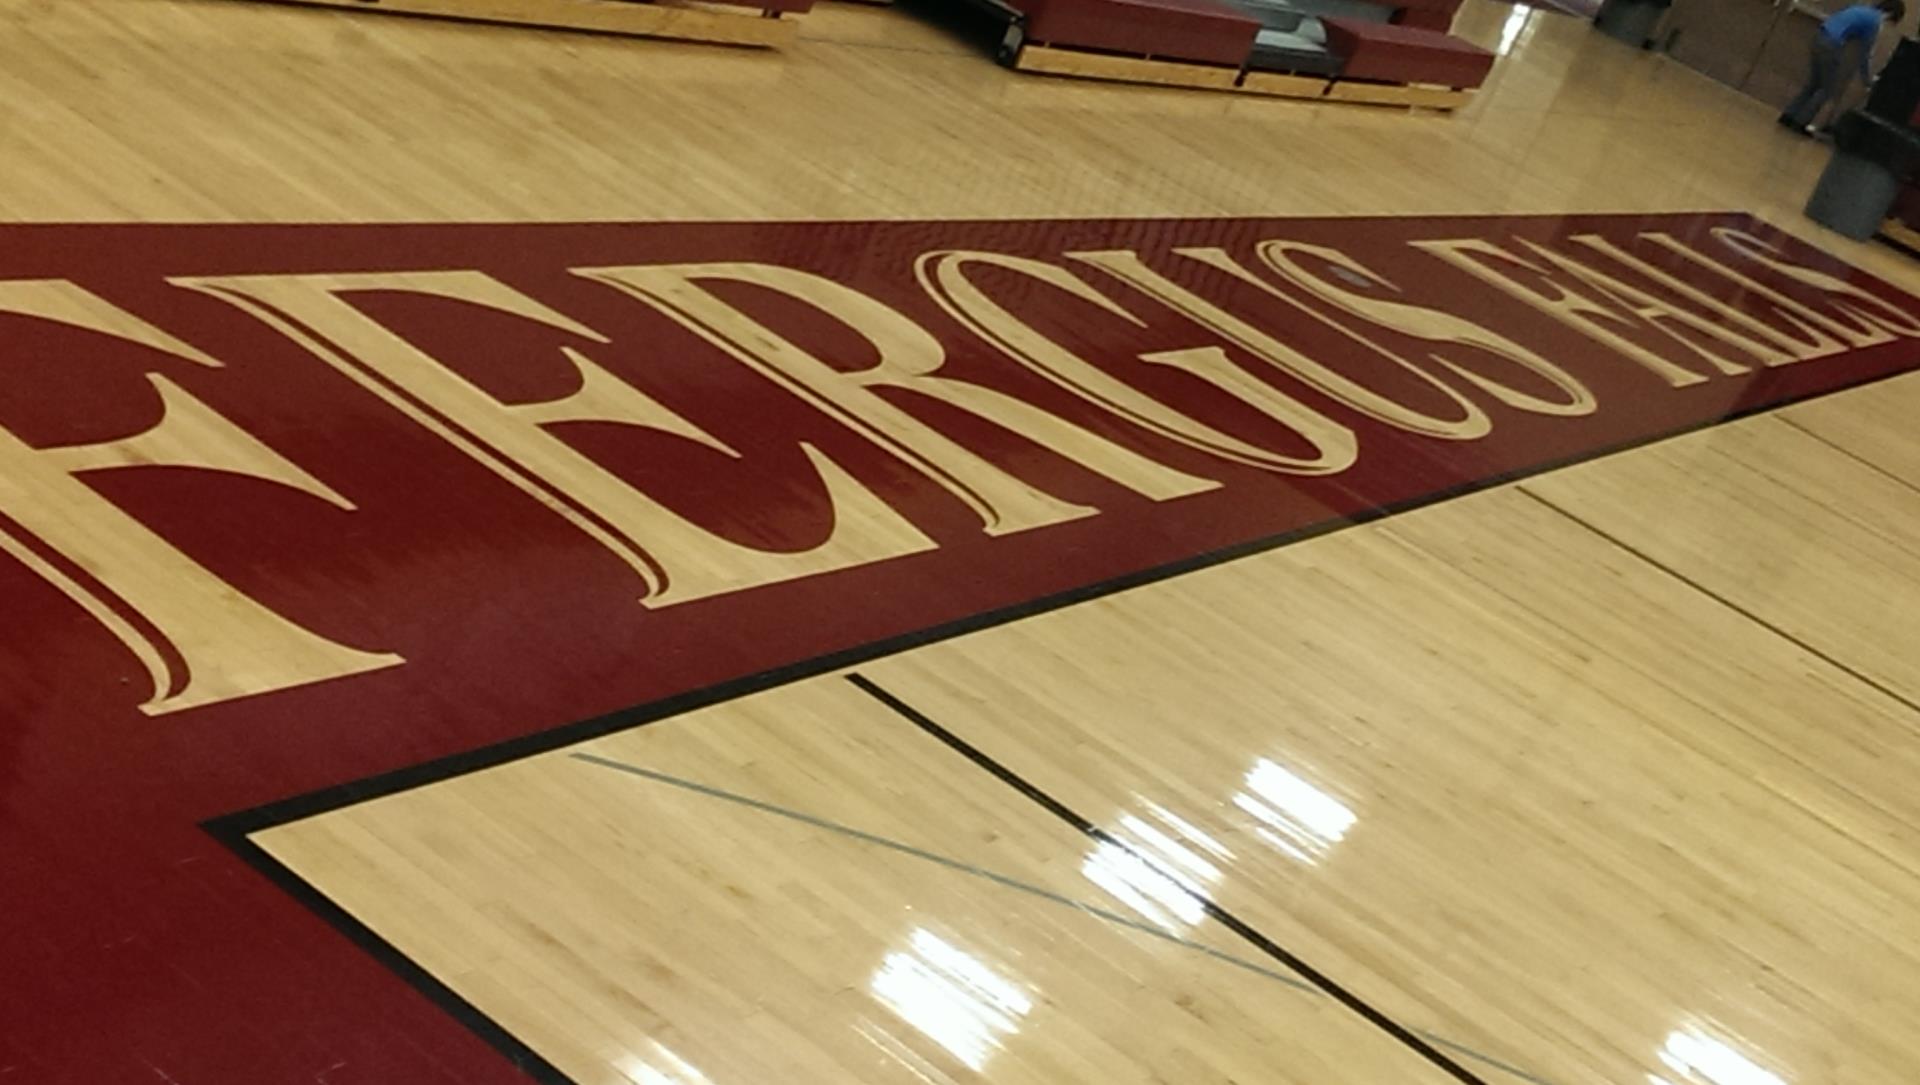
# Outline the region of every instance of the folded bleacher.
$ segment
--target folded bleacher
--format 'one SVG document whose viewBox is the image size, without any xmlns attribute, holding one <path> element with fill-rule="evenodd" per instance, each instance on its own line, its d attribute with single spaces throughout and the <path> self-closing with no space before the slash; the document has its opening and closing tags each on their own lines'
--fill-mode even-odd
<svg viewBox="0 0 1920 1085">
<path fill-rule="evenodd" d="M 1011 24 L 1000 56 L 1016 69 L 1052 75 L 1185 86 L 1288 97 L 1448 110 L 1462 105 L 1493 69 L 1494 54 L 1449 33 L 1460 0 L 1089 0 L 995 0 Z"/>
</svg>

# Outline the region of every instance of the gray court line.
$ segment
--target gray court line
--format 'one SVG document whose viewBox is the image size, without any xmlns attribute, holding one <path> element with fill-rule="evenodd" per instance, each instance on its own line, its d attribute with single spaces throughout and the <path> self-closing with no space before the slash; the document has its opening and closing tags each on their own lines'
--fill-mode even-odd
<svg viewBox="0 0 1920 1085">
<path fill-rule="evenodd" d="M 684 790 L 820 829 L 935 864 L 1019 892 L 1071 908 L 1113 924 L 1174 944 L 1311 995 L 1321 996 L 1321 992 L 1306 982 L 1250 961 L 1171 934 L 1159 928 L 1011 877 L 829 820 L 725 790 L 590 753 L 573 752 L 570 758 Z M 1423 1030 L 1416 1030 L 1423 1038 L 1532 1085 L 1551 1085 L 1541 1078 L 1465 1046 Z"/>
<path fill-rule="evenodd" d="M 1416 1033 L 1430 1042 L 1533 1085 L 1551 1085 L 1547 1081 L 1533 1074 L 1467 1046 L 1422 1029 L 1413 1029 Z"/>
<path fill-rule="evenodd" d="M 571 758 L 634 775 L 808 825 L 923 860 L 1021 892 L 1073 908 L 1115 924 L 1185 947 L 1302 991 L 1318 993 L 1306 983 L 1254 963 L 1168 933 L 1156 927 L 1013 878 L 844 825 L 717 788 L 591 754 L 575 752 Z"/>
</svg>

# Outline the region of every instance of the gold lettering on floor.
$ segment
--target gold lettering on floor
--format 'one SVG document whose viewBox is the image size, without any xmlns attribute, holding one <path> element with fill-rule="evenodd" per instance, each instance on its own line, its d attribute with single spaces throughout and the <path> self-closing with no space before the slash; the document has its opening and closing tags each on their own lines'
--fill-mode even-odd
<svg viewBox="0 0 1920 1085">
<path fill-rule="evenodd" d="M 1322 475 L 1343 471 L 1357 460 L 1357 441 L 1353 431 L 1253 377 L 1214 346 L 1139 356 L 1141 362 L 1181 369 L 1277 421 L 1312 448 L 1309 457 L 1276 452 L 1229 435 L 1132 387 L 1044 336 L 986 294 L 968 277 L 967 268 L 978 265 L 1018 272 L 1108 312 L 1118 320 L 1139 327 L 1143 322 L 1068 270 L 1043 261 L 984 252 L 949 250 L 924 253 L 915 264 L 920 284 L 948 315 L 1018 364 L 1095 405 L 1163 437 L 1232 462 L 1293 474 Z"/>
<path fill-rule="evenodd" d="M 1791 329 L 1791 333 L 1775 332 L 1791 344 L 1789 348 L 1796 357 L 1805 360 L 1829 356 L 1848 349 L 1860 349 L 1893 341 L 1894 337 L 1881 328 L 1855 329 L 1820 313 L 1773 288 L 1681 242 L 1669 234 L 1655 231 L 1642 234 L 1641 238 L 1738 285 L 1748 293 L 1767 302 Z"/>
<path fill-rule="evenodd" d="M 1729 227 L 1717 227 L 1711 231 L 1716 240 L 1755 263 L 1786 278 L 1834 296 L 1832 303 L 1835 309 L 1860 322 L 1855 330 L 1864 336 L 1855 342 L 1856 346 L 1876 345 L 1889 340 L 1873 334 L 1876 329 L 1890 337 L 1920 337 L 1920 320 L 1884 300 L 1838 277 L 1788 260 L 1779 248 L 1745 231 Z"/>
<path fill-rule="evenodd" d="M 1247 321 L 1169 279 L 1129 251 L 1068 253 L 1070 258 L 1101 269 L 1219 335 L 1290 376 L 1370 418 L 1407 431 L 1438 438 L 1459 440 L 1476 439 L 1491 431 L 1491 421 L 1477 404 L 1430 374 L 1396 357 L 1387 355 L 1452 404 L 1460 412 L 1455 419 L 1428 415 L 1398 402 L 1309 357 Z M 1247 271 L 1221 249 L 1178 249 L 1180 253 L 1284 300 L 1293 301 Z"/>
<path fill-rule="evenodd" d="M 1742 329 L 1750 350 L 1771 366 L 1791 364 L 1840 352 L 1846 347 L 1836 339 L 1817 336 L 1812 344 L 1800 342 L 1757 319 L 1713 297 L 1697 287 L 1620 248 L 1611 241 L 1597 234 L 1574 235 L 1570 240 L 1636 272 L 1655 284 L 1693 302 L 1729 327 Z"/>
<path fill-rule="evenodd" d="M 1439 352 L 1429 355 L 1430 359 L 1510 407 L 1550 416 L 1575 417 L 1591 414 L 1598 406 L 1592 391 L 1566 370 L 1516 342 L 1467 319 L 1437 309 L 1380 296 L 1400 293 L 1399 288 L 1380 274 L 1332 248 L 1271 239 L 1255 247 L 1266 267 L 1319 299 L 1359 319 L 1431 342 L 1477 349 L 1520 367 L 1549 383 L 1563 393 L 1564 401 L 1547 400 L 1496 381 Z M 1303 255 L 1318 259 L 1373 288 L 1367 294 L 1312 272 L 1298 258 Z M 1381 353 L 1389 353 L 1353 331 L 1348 333 Z M 1412 363 L 1391 353 L 1401 365 L 1412 368 Z"/>
<path fill-rule="evenodd" d="M 1710 377 L 1680 365 L 1626 337 L 1619 329 L 1632 326 L 1622 309 L 1579 290 L 1547 269 L 1479 237 L 1409 242 L 1415 248 L 1428 253 L 1468 273 L 1505 294 L 1596 340 L 1665 381 L 1670 387 L 1679 388 L 1705 383 Z"/>
<path fill-rule="evenodd" d="M 766 264 L 709 264 L 582 269 L 575 273 L 615 287 L 659 309 L 721 349 L 882 448 L 970 506 L 989 535 L 1006 535 L 1096 514 L 1100 510 L 1060 500 L 991 463 L 876 394 L 877 389 L 905 390 L 959 408 L 1037 443 L 1152 500 L 1166 500 L 1217 488 L 1217 482 L 1180 473 L 1016 398 L 982 386 L 939 375 L 946 353 L 938 340 L 910 319 L 863 293 L 812 273 Z M 880 364 L 857 372 L 842 372 L 703 288 L 703 281 L 744 283 L 779 292 L 808 304 L 863 336 L 879 352 Z"/>
<path fill-rule="evenodd" d="M 456 300 L 498 310 L 602 343 L 605 337 L 478 271 L 259 276 L 179 280 L 180 284 L 227 300 L 265 321 L 560 515 L 627 561 L 647 584 L 646 606 L 659 607 L 876 562 L 933 548 L 935 544 L 817 448 L 801 445 L 819 475 L 835 514 L 832 535 L 804 553 L 775 553 L 736 544 L 686 519 L 545 430 L 556 421 L 602 420 L 672 434 L 734 456 L 735 451 L 574 350 L 564 352 L 582 376 L 579 392 L 555 402 L 519 406 L 502 403 L 357 309 L 341 295 L 357 291 L 395 291 Z"/>
<path fill-rule="evenodd" d="M 142 711 L 160 714 L 384 668 L 403 662 L 397 655 L 351 649 L 298 626 L 243 594 L 77 478 L 89 472 L 159 466 L 209 469 L 272 482 L 350 511 L 352 503 L 165 378 L 150 372 L 144 377 L 161 402 L 161 420 L 142 433 L 98 443 L 43 449 L 32 447 L 0 426 L 0 512 L 86 575 L 75 577 L 0 524 L 0 547 L 84 609 L 134 655 L 151 678 L 152 691 Z M 0 282 L 0 310 L 118 337 L 216 370 L 223 364 L 76 286 L 62 281 Z M 140 620 L 131 622 L 122 605 Z"/>
</svg>

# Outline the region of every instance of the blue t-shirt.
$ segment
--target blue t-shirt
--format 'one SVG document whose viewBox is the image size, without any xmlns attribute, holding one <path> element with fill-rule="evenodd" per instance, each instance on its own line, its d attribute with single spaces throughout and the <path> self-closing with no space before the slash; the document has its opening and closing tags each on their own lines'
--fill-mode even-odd
<svg viewBox="0 0 1920 1085">
<path fill-rule="evenodd" d="M 1879 8 L 1864 4 L 1859 4 L 1847 8 L 1827 18 L 1821 25 L 1821 33 L 1831 41 L 1842 44 L 1857 40 L 1862 41 L 1867 49 L 1871 49 L 1883 21 L 1883 14 Z"/>
<path fill-rule="evenodd" d="M 1879 30 L 1883 22 L 1883 13 L 1878 7 L 1859 3 L 1828 17 L 1820 26 L 1820 36 L 1834 45 L 1843 46 L 1852 41 L 1859 41 L 1857 61 L 1860 79 L 1867 84 L 1873 82 L 1870 62 Z"/>
</svg>

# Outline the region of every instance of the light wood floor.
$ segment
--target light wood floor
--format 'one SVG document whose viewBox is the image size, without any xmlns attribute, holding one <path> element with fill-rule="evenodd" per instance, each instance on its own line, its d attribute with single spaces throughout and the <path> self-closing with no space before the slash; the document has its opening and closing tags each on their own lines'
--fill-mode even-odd
<svg viewBox="0 0 1920 1085">
<path fill-rule="evenodd" d="M 554 1058 L 582 1081 L 610 1081 L 606 1052 L 670 1049 L 715 1080 L 915 1080 L 929 1062 L 956 1080 L 1129 1080 L 1420 1081 L 1435 1073 L 1307 990 L 1283 989 L 1176 942 L 1180 938 L 1275 968 L 1197 907 L 1171 879 L 1208 896 L 1396 1020 L 1447 1043 L 1484 1080 L 1771 1085 L 1774 1081 L 1904 1082 L 1919 1061 L 1911 936 L 1920 902 L 1915 695 L 1897 620 L 1918 602 L 1911 466 L 1886 474 L 1859 458 L 1900 432 L 1896 404 L 1920 383 L 1862 389 L 882 661 L 861 674 L 1126 845 L 1092 842 L 835 676 L 272 831 L 263 844 L 522 1034 L 548 1037 Z M 933 931 L 1047 1011 L 901 1007 L 881 977 Z M 1094 915 L 954 865 L 971 865 L 1098 909 Z M 1261 1000 L 1256 1021 L 1222 1011 L 1212 997 Z M 947 857 L 946 865 L 846 830 Z M 759 1040 L 742 1048 L 733 1027 L 744 1017 Z M 714 929 L 765 931 L 746 945 Z"/>
<path fill-rule="evenodd" d="M 827 3 L 801 20 L 801 40 L 784 54 L 365 16 L 226 0 L 0 0 L 0 100 L 9 103 L 0 148 L 9 170 L 0 215 L 29 220 L 303 221 L 594 220 L 1503 213 L 1747 209 L 1794 229 L 1822 153 L 1769 127 L 1767 110 L 1683 70 L 1594 35 L 1577 19 L 1475 0 L 1462 11 L 1459 33 L 1494 47 L 1511 31 L 1510 54 L 1472 105 L 1454 119 L 1019 76 L 983 62 L 978 47 L 897 10 Z M 1848 260 L 1893 277 L 1907 272 L 1902 259 L 1825 239 Z"/>
<path fill-rule="evenodd" d="M 1920 1074 L 1920 791 L 1920 677 L 1909 617 L 1920 608 L 1920 454 L 1912 437 L 1920 380 L 1901 378 L 868 665 L 863 676 L 1125 844 L 1090 838 L 837 675 L 270 831 L 261 844 L 584 1085 L 867 1081 L 1427 1083 L 1447 1075 L 1197 906 L 1193 888 L 1489 1083 L 1683 1085 L 1902 1085 Z M 222 0 L 0 0 L 0 216 L 17 221 L 513 221 L 1753 211 L 1908 289 L 1920 288 L 1920 263 L 1813 231 L 1797 215 L 1823 156 L 1774 128 L 1764 108 L 1552 14 L 1469 0 L 1461 32 L 1509 53 L 1476 101 L 1453 119 L 1033 79 L 996 69 L 976 47 L 898 10 L 822 4 L 784 55 L 366 17 Z"/>
<path fill-rule="evenodd" d="M 818 681 L 262 835 L 268 847 L 382 929 L 581 1082 L 879 1081 L 1153 1082 L 1157 1081 L 1440 1082 L 1444 1077 L 1205 920 L 1179 888 L 1034 811 L 1020 798 L 838 679 Z"/>
</svg>

